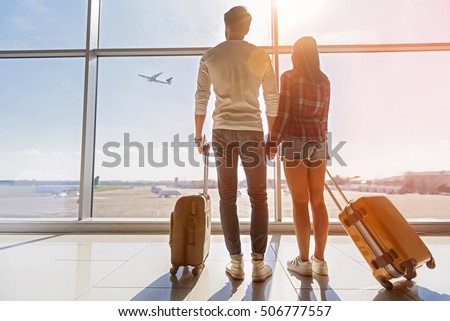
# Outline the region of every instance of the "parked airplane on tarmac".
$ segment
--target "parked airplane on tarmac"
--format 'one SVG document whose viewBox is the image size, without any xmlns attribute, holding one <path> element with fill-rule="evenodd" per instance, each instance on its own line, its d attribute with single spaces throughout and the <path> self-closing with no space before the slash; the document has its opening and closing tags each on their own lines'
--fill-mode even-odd
<svg viewBox="0 0 450 321">
<path fill-rule="evenodd" d="M 177 197 L 181 195 L 182 194 L 178 191 L 174 190 L 161 190 L 160 192 L 159 190 L 158 197 L 160 198 L 164 197 L 167 198 L 171 196 L 175 196 Z"/>
<path fill-rule="evenodd" d="M 151 189 L 152 193 L 157 194 L 159 198 L 165 197 L 166 198 L 170 197 L 171 196 L 180 196 L 181 194 L 179 191 L 175 190 L 163 190 L 162 188 L 152 185 Z"/>
<path fill-rule="evenodd" d="M 39 185 L 35 186 L 34 185 L 33 192 L 38 193 L 42 193 L 51 194 L 53 198 L 62 197 L 68 197 L 70 192 L 75 192 L 77 195 L 79 192 L 79 185 L 60 185 L 54 184 L 52 185 Z M 94 188 L 98 186 L 100 177 L 96 176 L 94 180 Z"/>
<path fill-rule="evenodd" d="M 163 81 L 156 79 L 163 73 L 161 72 L 152 76 L 148 76 L 143 74 L 137 74 L 140 76 L 147 79 L 150 82 L 154 82 L 158 83 L 171 85 L 171 84 L 173 77 L 171 77 Z"/>
</svg>

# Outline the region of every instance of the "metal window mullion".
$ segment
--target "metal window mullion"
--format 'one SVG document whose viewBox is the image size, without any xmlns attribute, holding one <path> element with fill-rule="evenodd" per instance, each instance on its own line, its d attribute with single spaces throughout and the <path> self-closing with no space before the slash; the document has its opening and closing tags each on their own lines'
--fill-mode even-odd
<svg viewBox="0 0 450 321">
<path fill-rule="evenodd" d="M 276 0 L 272 0 L 271 4 L 272 20 L 272 39 L 273 59 L 275 76 L 277 83 L 277 88 L 279 88 L 279 80 L 280 76 L 279 67 L 279 60 L 278 25 L 278 17 Z M 281 185 L 281 163 L 279 157 L 275 157 L 274 162 L 275 162 L 274 175 L 274 213 L 275 217 L 274 218 L 276 222 L 282 222 L 282 208 Z"/>
<path fill-rule="evenodd" d="M 380 53 L 403 52 L 447 51 L 450 51 L 450 43 L 422 43 L 420 44 L 393 44 L 375 45 L 367 44 L 345 45 L 318 45 L 320 53 Z M 94 49 L 94 53 L 99 57 L 117 57 L 150 56 L 201 56 L 210 47 L 186 47 L 184 48 L 114 48 Z M 280 54 L 290 54 L 292 51 L 292 46 L 279 46 L 278 41 L 278 21 L 272 21 L 272 28 L 273 38 L 277 38 L 272 40 L 272 46 L 260 46 L 270 54 L 277 56 Z M 276 20 L 276 10 L 275 8 L 272 20 Z M 0 57 L 2 52 L 0 50 Z"/>
<path fill-rule="evenodd" d="M 83 119 L 82 142 L 81 159 L 80 182 L 80 191 L 78 220 L 88 219 L 92 217 L 93 181 L 94 173 L 95 151 L 95 134 L 96 112 L 97 89 L 98 67 L 98 57 L 94 51 L 98 46 L 98 40 L 100 8 L 100 0 L 88 0 L 88 6 L 87 29 L 86 42 L 85 65 L 84 99 L 83 110 Z"/>
<path fill-rule="evenodd" d="M 108 48 L 98 49 L 94 50 L 94 51 L 98 57 L 122 57 L 145 56 L 149 57 L 156 56 L 202 56 L 206 50 L 210 49 L 210 47 L 187 47 L 183 48 Z M 261 48 L 265 49 L 269 54 L 273 53 L 273 46 L 261 46 Z"/>
<path fill-rule="evenodd" d="M 369 44 L 341 45 L 318 45 L 319 52 L 323 54 L 330 53 L 384 53 L 407 52 L 418 52 L 441 51 L 450 51 L 450 43 L 406 43 L 404 44 L 381 44 L 377 45 Z M 279 46 L 279 54 L 290 54 L 292 51 L 292 46 Z"/>
<path fill-rule="evenodd" d="M 450 51 L 450 43 L 422 43 L 420 44 L 395 44 L 373 45 L 368 44 L 346 45 L 318 45 L 320 53 L 384 53 L 407 52 L 423 52 Z M 90 48 L 97 57 L 122 57 L 145 56 L 201 56 L 210 47 L 188 47 L 186 48 L 124 48 L 104 49 Z M 31 58 L 81 58 L 86 57 L 86 49 L 61 49 L 51 50 L 0 50 L 0 59 Z M 290 54 L 292 51 L 292 46 L 279 46 L 278 43 L 271 46 L 262 46 L 268 53 L 277 56 L 280 54 Z M 278 29 L 273 28 L 273 32 Z"/>
<path fill-rule="evenodd" d="M 0 51 L 0 59 L 6 59 L 27 58 L 80 58 L 85 57 L 86 53 L 86 49 L 66 49 L 62 50 L 10 50 Z"/>
</svg>

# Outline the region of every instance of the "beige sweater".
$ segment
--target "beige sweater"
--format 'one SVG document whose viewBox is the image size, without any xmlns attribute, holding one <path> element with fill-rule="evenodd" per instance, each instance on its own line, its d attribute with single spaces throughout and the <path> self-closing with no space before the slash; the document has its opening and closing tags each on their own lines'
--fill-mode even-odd
<svg viewBox="0 0 450 321">
<path fill-rule="evenodd" d="M 213 129 L 253 130 L 258 131 L 263 131 L 260 106 L 258 100 L 259 90 L 262 85 L 264 99 L 266 107 L 266 115 L 276 117 L 278 108 L 278 92 L 270 57 L 264 50 L 245 41 L 237 40 L 228 40 L 206 51 L 200 62 L 197 85 L 195 115 L 206 115 L 210 93 L 211 83 L 216 97 L 215 108 L 213 114 Z"/>
</svg>

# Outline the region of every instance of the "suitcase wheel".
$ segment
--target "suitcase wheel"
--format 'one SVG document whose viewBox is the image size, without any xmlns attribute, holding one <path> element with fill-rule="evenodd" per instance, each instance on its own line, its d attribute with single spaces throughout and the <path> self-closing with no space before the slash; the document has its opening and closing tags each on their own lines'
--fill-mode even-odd
<svg viewBox="0 0 450 321">
<path fill-rule="evenodd" d="M 436 266 L 435 260 L 432 256 L 431 259 L 429 261 L 428 260 L 426 264 L 429 269 L 434 269 Z"/>
<path fill-rule="evenodd" d="M 387 290 L 389 291 L 393 289 L 393 284 L 383 276 L 382 276 L 375 277 L 381 285 Z"/>
<path fill-rule="evenodd" d="M 391 282 L 387 280 L 386 281 L 381 283 L 381 284 L 386 290 L 391 291 L 393 288 L 393 286 L 392 282 Z"/>
<path fill-rule="evenodd" d="M 175 275 L 178 271 L 179 267 L 174 265 L 173 265 L 171 269 L 170 270 L 170 274 Z"/>
<path fill-rule="evenodd" d="M 412 269 L 414 270 L 408 270 L 405 276 L 406 279 L 409 280 L 410 280 L 416 277 L 417 275 L 417 274 L 416 270 Z"/>
<path fill-rule="evenodd" d="M 192 273 L 195 277 L 196 276 L 203 270 L 204 265 L 202 263 L 202 265 L 194 267 L 193 271 L 192 269 Z"/>
</svg>

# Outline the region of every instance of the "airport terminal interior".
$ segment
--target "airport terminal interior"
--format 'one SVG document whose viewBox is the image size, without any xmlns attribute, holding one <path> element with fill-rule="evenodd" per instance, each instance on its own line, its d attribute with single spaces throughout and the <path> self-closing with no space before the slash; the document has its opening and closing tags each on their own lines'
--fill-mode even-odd
<svg viewBox="0 0 450 321">
<path fill-rule="evenodd" d="M 447 125 L 450 118 L 450 1 L 434 0 L 361 0 L 171 0 L 80 0 L 74 1 L 18 0 L 0 2 L 0 301 L 412 301 L 450 301 L 450 132 Z M 350 201 L 365 196 L 381 196 L 389 199 L 423 240 L 437 262 L 434 270 L 422 265 L 413 279 L 393 278 L 393 290 L 384 289 L 374 278 L 369 266 L 338 220 L 340 210 L 326 190 L 325 201 L 331 224 L 325 255 L 330 275 L 306 277 L 287 271 L 287 262 L 298 254 L 293 224 L 292 201 L 280 157 L 267 163 L 267 185 L 269 212 L 269 232 L 266 263 L 272 267 L 273 276 L 263 282 L 252 282 L 249 225 L 251 211 L 244 171 L 238 168 L 237 208 L 242 229 L 245 277 L 242 281 L 231 280 L 224 271 L 229 259 L 220 222 L 216 167 L 210 156 L 207 182 L 213 228 L 209 253 L 203 271 L 194 277 L 191 267 L 181 268 L 172 276 L 169 236 L 171 214 L 179 198 L 203 192 L 203 163 L 194 142 L 194 108 L 200 59 L 207 50 L 225 40 L 224 13 L 237 4 L 246 6 L 253 19 L 246 40 L 265 50 L 271 58 L 277 85 L 282 74 L 292 68 L 291 54 L 294 43 L 302 36 L 313 36 L 317 41 L 322 71 L 330 78 L 331 90 L 327 142 L 330 157 L 327 168 Z M 211 140 L 214 93 L 210 95 L 204 133 Z M 263 127 L 267 134 L 263 92 L 259 97 Z M 341 200 L 329 177 L 325 179 L 331 190 Z M 311 237 L 311 254 L 315 243 Z"/>
<path fill-rule="evenodd" d="M 245 276 L 244 280 L 238 281 L 229 278 L 225 272 L 225 267 L 229 260 L 222 235 L 213 235 L 209 254 L 202 272 L 195 277 L 192 273 L 192 268 L 180 268 L 175 276 L 170 275 L 171 261 L 167 235 L 132 234 L 2 234 L 0 238 L 0 300 L 41 300 L 48 301 L 71 300 L 94 301 L 177 301 L 181 300 L 202 301 L 351 301 L 449 301 L 450 297 L 448 276 L 450 271 L 450 237 L 422 237 L 437 261 L 437 267 L 431 270 L 424 266 L 417 269 L 417 277 L 410 281 L 403 278 L 393 279 L 394 287 L 390 292 L 383 288 L 372 276 L 370 268 L 349 238 L 345 236 L 330 236 L 326 252 L 329 269 L 329 277 L 315 275 L 307 277 L 287 271 L 286 261 L 298 255 L 294 235 L 269 235 L 269 244 L 266 254 L 266 263 L 272 267 L 274 276 L 263 282 L 252 282 L 249 235 L 242 236 Z"/>
</svg>

